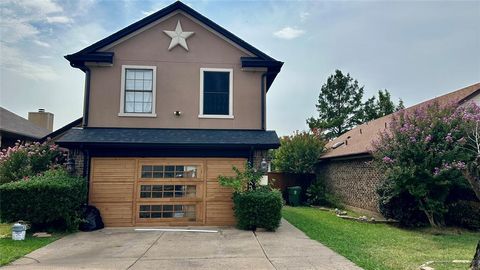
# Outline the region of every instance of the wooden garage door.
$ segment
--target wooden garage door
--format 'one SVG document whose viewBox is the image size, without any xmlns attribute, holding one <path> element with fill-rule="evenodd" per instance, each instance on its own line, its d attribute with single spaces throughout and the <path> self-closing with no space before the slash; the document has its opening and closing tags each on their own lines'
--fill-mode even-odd
<svg viewBox="0 0 480 270">
<path fill-rule="evenodd" d="M 231 190 L 220 186 L 217 179 L 218 175 L 233 175 L 232 165 L 242 169 L 245 159 L 219 158 L 210 158 L 206 159 L 196 158 L 92 158 L 90 189 L 89 197 L 90 203 L 99 209 L 106 226 L 140 226 L 163 225 L 233 225 L 235 221 L 232 208 Z"/>
</svg>

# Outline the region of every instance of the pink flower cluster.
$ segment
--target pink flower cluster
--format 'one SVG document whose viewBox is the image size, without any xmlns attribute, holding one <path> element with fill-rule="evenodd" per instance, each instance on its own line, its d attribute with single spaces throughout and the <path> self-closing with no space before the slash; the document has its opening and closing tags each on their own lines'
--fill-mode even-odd
<svg viewBox="0 0 480 270">
<path fill-rule="evenodd" d="M 48 140 L 42 143 L 38 142 L 30 143 L 23 143 L 18 139 L 13 147 L 9 147 L 0 151 L 0 164 L 7 160 L 16 153 L 22 152 L 27 154 L 27 157 L 44 157 L 53 152 L 58 152 L 66 156 L 66 153 L 56 145 L 52 143 Z"/>
<path fill-rule="evenodd" d="M 385 164 L 393 164 L 394 162 L 394 160 L 387 156 L 384 156 L 386 157 L 382 157 L 384 158 L 382 159 Z"/>
<path fill-rule="evenodd" d="M 433 173 L 436 176 L 442 173 L 449 171 L 453 169 L 462 170 L 466 168 L 466 163 L 462 161 L 454 161 L 451 163 L 443 163 L 441 167 L 442 168 L 435 167 Z"/>
</svg>

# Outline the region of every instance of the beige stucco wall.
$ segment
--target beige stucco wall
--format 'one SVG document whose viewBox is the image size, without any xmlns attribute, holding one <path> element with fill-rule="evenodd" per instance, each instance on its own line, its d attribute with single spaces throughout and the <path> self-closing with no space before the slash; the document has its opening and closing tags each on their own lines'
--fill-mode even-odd
<svg viewBox="0 0 480 270">
<path fill-rule="evenodd" d="M 261 78 L 262 72 L 241 71 L 240 57 L 250 55 L 229 43 L 182 14 L 177 14 L 131 38 L 124 41 L 106 50 L 114 52 L 114 64 L 110 67 L 91 67 L 91 87 L 89 117 L 88 127 L 135 127 L 158 128 L 203 128 L 234 129 L 261 129 Z M 121 75 L 122 65 L 140 65 L 157 67 L 156 80 L 156 118 L 124 117 L 117 116 L 120 111 Z M 200 75 L 200 68 L 233 68 L 233 111 L 234 119 L 207 119 L 199 118 Z M 194 35 L 187 39 L 189 52 L 178 46 L 168 52 L 168 47 L 171 40 L 162 30 L 174 30 L 179 19 L 184 31 L 194 31 Z M 178 117 L 173 115 L 173 111 L 181 111 L 182 115 Z"/>
</svg>

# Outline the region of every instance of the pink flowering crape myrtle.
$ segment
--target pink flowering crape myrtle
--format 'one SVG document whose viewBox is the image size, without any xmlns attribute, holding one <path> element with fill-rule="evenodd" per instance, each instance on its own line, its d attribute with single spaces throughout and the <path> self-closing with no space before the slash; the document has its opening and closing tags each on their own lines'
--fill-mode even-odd
<svg viewBox="0 0 480 270">
<path fill-rule="evenodd" d="M 432 227 L 442 223 L 442 217 L 446 210 L 445 201 L 452 187 L 462 185 L 461 181 L 468 180 L 474 190 L 480 187 L 478 168 L 480 159 L 480 141 L 479 137 L 480 109 L 475 103 L 459 106 L 455 103 L 440 105 L 435 103 L 411 110 L 407 110 L 397 113 L 390 124 L 389 129 L 380 134 L 380 139 L 374 142 L 373 154 L 376 165 L 385 172 L 386 179 L 390 184 L 392 197 L 405 191 L 416 200 L 419 210 L 423 211 Z"/>
</svg>

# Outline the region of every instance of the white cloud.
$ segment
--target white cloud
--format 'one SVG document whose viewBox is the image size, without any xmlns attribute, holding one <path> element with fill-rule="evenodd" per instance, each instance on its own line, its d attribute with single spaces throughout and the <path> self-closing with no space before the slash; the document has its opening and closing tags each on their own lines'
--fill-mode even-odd
<svg viewBox="0 0 480 270">
<path fill-rule="evenodd" d="M 301 12 L 300 15 L 299 15 L 302 22 L 305 22 L 310 15 L 310 13 L 308 12 Z"/>
<path fill-rule="evenodd" d="M 70 23 L 74 21 L 70 18 L 66 16 L 53 16 L 51 17 L 47 17 L 46 19 L 48 23 Z"/>
<path fill-rule="evenodd" d="M 41 14 L 48 14 L 52 13 L 61 12 L 63 11 L 62 7 L 53 1 L 49 0 L 16 0 L 14 1 L 10 1 L 10 2 L 18 5 L 24 8 L 24 9 L 33 10 Z"/>
<path fill-rule="evenodd" d="M 289 39 L 294 39 L 304 34 L 305 32 L 305 30 L 290 27 L 286 27 L 278 31 L 274 32 L 274 35 L 279 38 L 284 39 L 291 40 Z"/>
<path fill-rule="evenodd" d="M 12 71 L 21 76 L 32 79 L 36 80 L 40 80 L 51 81 L 59 79 L 59 76 L 51 66 L 36 63 L 31 61 L 22 53 L 15 47 L 11 47 L 7 45 L 0 41 L 0 45 L 1 59 L 0 68 Z"/>
<path fill-rule="evenodd" d="M 39 46 L 47 48 L 51 47 L 52 46 L 48 43 L 38 40 L 34 40 L 33 42 Z"/>
<path fill-rule="evenodd" d="M 11 18 L 2 22 L 2 26 L 0 27 L 0 31 L 1 41 L 10 43 L 14 43 L 18 41 L 26 38 L 30 38 L 38 34 L 39 32 L 36 27 L 33 26 L 26 21 L 13 18 Z"/>
<path fill-rule="evenodd" d="M 151 10 L 149 11 L 142 11 L 141 13 L 146 16 L 148 16 L 154 13 L 155 12 L 157 11 Z"/>
</svg>

